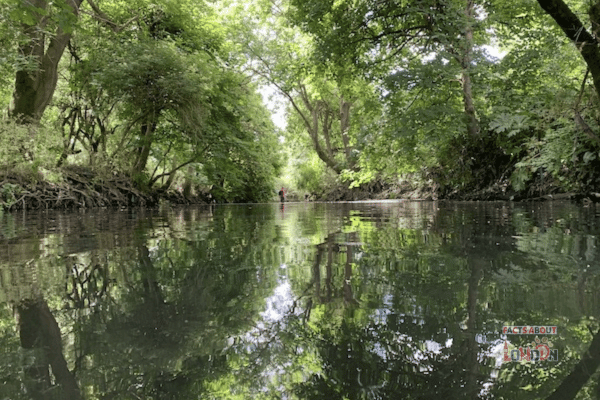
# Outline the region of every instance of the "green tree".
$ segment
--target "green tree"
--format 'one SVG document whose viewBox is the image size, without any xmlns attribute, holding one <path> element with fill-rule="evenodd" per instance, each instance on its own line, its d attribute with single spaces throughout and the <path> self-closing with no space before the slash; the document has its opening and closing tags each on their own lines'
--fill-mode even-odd
<svg viewBox="0 0 600 400">
<path fill-rule="evenodd" d="M 63 149 L 58 164 L 86 161 L 99 170 L 108 168 L 130 175 L 140 184 L 149 188 L 160 182 L 162 191 L 168 190 L 178 178 L 186 188 L 190 182 L 203 182 L 204 187 L 220 187 L 222 180 L 209 173 L 215 169 L 231 183 L 228 192 L 239 194 L 238 201 L 265 199 L 280 164 L 274 128 L 256 93 L 256 86 L 242 72 L 231 43 L 225 41 L 224 25 L 217 24 L 214 9 L 198 2 L 169 2 L 150 4 L 142 1 L 134 5 L 111 2 L 103 4 L 110 17 L 98 10 L 105 17 L 101 23 L 85 15 L 81 20 L 81 27 L 69 46 L 69 66 L 64 75 L 68 81 L 68 90 L 60 90 L 57 99 L 60 122 L 63 132 Z M 134 18 L 126 10 L 137 5 Z M 135 26 L 137 29 L 121 29 L 116 26 Z M 181 173 L 188 166 L 188 178 Z"/>
<path fill-rule="evenodd" d="M 275 88 L 282 97 L 288 101 L 290 118 L 301 125 L 315 152 L 325 165 L 338 175 L 343 171 L 358 171 L 360 167 L 358 162 L 360 151 L 356 138 L 359 131 L 366 122 L 359 119 L 355 115 L 367 116 L 364 111 L 375 97 L 375 90 L 366 81 L 350 75 L 341 68 L 336 70 L 314 58 L 314 43 L 311 37 L 304 34 L 288 23 L 284 9 L 288 6 L 285 2 L 257 2 L 253 9 L 257 16 L 240 22 L 240 34 L 250 69 L 268 85 Z"/>
<path fill-rule="evenodd" d="M 479 136 L 480 129 L 474 101 L 472 78 L 473 58 L 474 45 L 481 42 L 481 24 L 477 24 L 476 5 L 473 0 L 452 2 L 426 1 L 416 4 L 390 1 L 374 2 L 318 2 L 290 1 L 294 8 L 294 20 L 303 28 L 316 36 L 322 59 L 336 63 L 348 58 L 364 66 L 371 74 L 381 70 L 381 66 L 386 60 L 389 70 L 404 70 L 408 59 L 423 55 L 427 57 L 434 53 L 445 53 L 447 60 L 455 62 L 460 66 L 460 84 L 462 92 L 466 131 L 473 138 Z"/>
</svg>

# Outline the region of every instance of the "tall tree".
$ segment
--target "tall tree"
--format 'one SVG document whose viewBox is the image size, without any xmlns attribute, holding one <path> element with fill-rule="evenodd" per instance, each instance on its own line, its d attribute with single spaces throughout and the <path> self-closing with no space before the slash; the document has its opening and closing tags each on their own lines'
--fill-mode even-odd
<svg viewBox="0 0 600 400">
<path fill-rule="evenodd" d="M 374 90 L 366 81 L 355 76 L 349 79 L 343 68 L 336 69 L 330 64 L 324 64 L 314 55 L 315 45 L 313 38 L 291 25 L 285 10 L 288 6 L 287 1 L 260 1 L 255 3 L 253 11 L 259 18 L 245 20 L 239 23 L 239 38 L 249 59 L 248 63 L 253 73 L 260 77 L 262 82 L 274 89 L 287 101 L 292 114 L 288 117 L 303 128 L 295 131 L 306 137 L 319 159 L 332 171 L 339 175 L 344 171 L 356 171 L 360 168 L 357 162 L 359 150 L 356 145 L 356 134 L 363 122 L 352 116 L 360 114 L 366 103 L 362 100 L 374 97 Z"/>
<path fill-rule="evenodd" d="M 378 2 L 362 1 L 348 1 L 332 2 L 290 0 L 293 7 L 292 17 L 299 26 L 316 36 L 323 61 L 344 62 L 350 58 L 356 64 L 362 66 L 367 75 L 393 73 L 406 69 L 411 60 L 418 57 L 431 58 L 432 54 L 445 53 L 449 59 L 459 65 L 461 70 L 460 82 L 462 91 L 464 114 L 466 118 L 466 130 L 470 137 L 478 137 L 480 130 L 474 99 L 472 82 L 475 39 L 477 27 L 477 3 L 472 0 L 443 2 L 436 0 L 429 0 L 416 3 L 387 0 Z"/>
<path fill-rule="evenodd" d="M 461 76 L 461 82 L 463 94 L 464 110 L 467 120 L 467 132 L 472 137 L 479 137 L 480 129 L 473 98 L 473 92 L 471 74 L 473 60 L 472 59 L 474 35 L 475 7 L 475 2 L 472 0 L 467 0 L 464 11 L 465 16 L 464 23 L 464 43 L 458 56 L 462 71 Z"/>
</svg>

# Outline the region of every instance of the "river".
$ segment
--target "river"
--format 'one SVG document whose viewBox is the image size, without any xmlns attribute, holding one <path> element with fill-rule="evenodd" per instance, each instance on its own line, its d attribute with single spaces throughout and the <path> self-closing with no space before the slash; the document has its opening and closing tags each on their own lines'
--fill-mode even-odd
<svg viewBox="0 0 600 400">
<path fill-rule="evenodd" d="M 222 205 L 183 208 L 104 210 L 0 214 L 0 399 L 467 399 L 542 399 L 559 389 L 560 398 L 586 398 L 596 391 L 597 375 L 585 383 L 600 359 L 600 318 L 599 263 L 600 206 L 568 203 L 448 202 L 385 201 L 379 202 Z M 588 368 L 570 376 L 590 348 Z"/>
</svg>

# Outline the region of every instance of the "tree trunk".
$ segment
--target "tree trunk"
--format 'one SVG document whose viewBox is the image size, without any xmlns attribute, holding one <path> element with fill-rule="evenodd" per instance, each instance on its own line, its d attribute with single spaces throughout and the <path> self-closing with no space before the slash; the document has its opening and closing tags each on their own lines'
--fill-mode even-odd
<svg viewBox="0 0 600 400">
<path fill-rule="evenodd" d="M 345 101 L 343 97 L 340 97 L 340 124 L 341 136 L 344 148 L 345 156 L 347 164 L 349 169 L 355 170 L 355 164 L 352 158 L 352 148 L 350 147 L 350 143 L 348 133 L 350 122 L 350 113 L 351 103 Z"/>
<path fill-rule="evenodd" d="M 317 100 L 313 105 L 304 85 L 300 84 L 298 90 L 301 99 L 310 114 L 310 116 L 302 111 L 292 95 L 277 84 L 271 81 L 288 100 L 301 118 L 308 132 L 316 152 L 320 159 L 330 168 L 338 174 L 342 173 L 342 169 L 335 160 L 333 154 L 333 150 L 330 143 L 326 143 L 326 150 L 321 146 L 319 135 L 319 119 L 321 115 L 321 109 L 327 105 L 322 101 Z M 324 132 L 326 142 L 329 139 Z M 325 125 L 331 122 L 326 119 Z"/>
<path fill-rule="evenodd" d="M 319 118 L 323 108 L 325 108 L 325 104 L 319 101 L 318 100 L 314 106 L 310 101 L 309 97 L 304 87 L 301 86 L 300 91 L 301 97 L 306 107 L 311 114 L 311 119 L 303 118 L 303 120 L 313 143 L 316 152 L 320 159 L 330 168 L 338 174 L 340 174 L 342 170 L 333 157 L 330 157 L 327 151 L 324 150 L 319 141 Z M 297 106 L 293 103 L 294 106 L 302 116 L 303 115 Z M 326 108 L 324 112 L 327 112 Z"/>
<path fill-rule="evenodd" d="M 580 20 L 564 2 L 563 0 L 537 0 L 544 11 L 552 17 L 570 40 L 574 43 L 587 65 L 591 73 L 596 92 L 600 98 L 600 49 L 598 39 L 588 32 Z M 589 15 L 592 20 L 592 26 L 597 32 L 600 22 L 600 2 L 596 2 L 590 9 Z"/>
<path fill-rule="evenodd" d="M 466 117 L 467 129 L 467 133 L 471 138 L 475 138 L 479 137 L 480 129 L 473 100 L 472 85 L 470 72 L 472 65 L 473 35 L 474 5 L 474 0 L 467 0 L 465 11 L 464 47 L 462 50 L 460 64 L 461 62 L 461 81 L 463 94 L 464 108 Z"/>
<path fill-rule="evenodd" d="M 64 51 L 71 37 L 71 33 L 64 32 L 60 27 L 51 35 L 45 34 L 47 18 L 38 13 L 34 13 L 36 24 L 32 26 L 23 24 L 23 32 L 27 40 L 19 48 L 20 54 L 34 59 L 37 67 L 33 70 L 20 70 L 16 73 L 15 86 L 13 94 L 14 107 L 9 114 L 19 123 L 35 123 L 40 121 L 46 108 L 52 99 L 58 80 L 58 65 Z M 31 0 L 26 2 L 28 6 L 46 10 L 48 6 L 47 0 Z M 74 15 L 77 16 L 82 0 L 70 0 L 65 2 Z"/>
<path fill-rule="evenodd" d="M 322 130 L 324 139 L 326 146 L 328 157 L 332 159 L 334 158 L 334 151 L 331 142 L 330 131 L 332 124 L 332 120 L 330 117 L 330 112 L 327 105 L 324 101 L 320 101 L 319 113 L 322 117 Z"/>
<path fill-rule="evenodd" d="M 153 139 L 154 132 L 156 128 L 155 116 L 150 117 L 146 123 L 142 124 L 141 129 L 141 136 L 140 140 L 141 142 L 138 148 L 138 154 L 132 170 L 133 175 L 140 174 L 145 170 L 149 156 Z"/>
<path fill-rule="evenodd" d="M 330 157 L 328 153 L 323 149 L 319 141 L 318 131 L 314 134 L 310 135 L 313 142 L 313 145 L 317 154 L 322 161 L 330 168 L 338 174 L 340 174 L 342 170 L 332 157 Z"/>
<path fill-rule="evenodd" d="M 174 173 L 170 173 L 166 183 L 163 184 L 160 189 L 161 191 L 165 192 L 170 188 L 173 183 L 175 179 L 176 174 Z"/>
</svg>

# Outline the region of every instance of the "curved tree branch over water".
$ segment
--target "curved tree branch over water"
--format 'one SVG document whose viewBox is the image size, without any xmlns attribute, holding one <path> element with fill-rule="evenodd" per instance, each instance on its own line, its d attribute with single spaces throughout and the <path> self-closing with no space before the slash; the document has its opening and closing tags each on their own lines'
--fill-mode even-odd
<svg viewBox="0 0 600 400">
<path fill-rule="evenodd" d="M 578 17 L 563 0 L 537 0 L 540 5 L 557 23 L 569 39 L 576 47 L 590 70 L 597 94 L 600 96 L 600 44 L 598 35 L 600 24 L 600 2 L 590 2 L 589 9 L 589 15 L 593 34 L 589 32 Z"/>
</svg>

